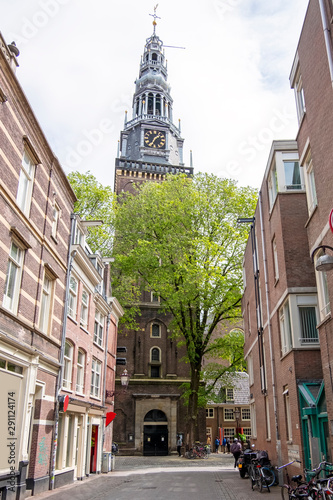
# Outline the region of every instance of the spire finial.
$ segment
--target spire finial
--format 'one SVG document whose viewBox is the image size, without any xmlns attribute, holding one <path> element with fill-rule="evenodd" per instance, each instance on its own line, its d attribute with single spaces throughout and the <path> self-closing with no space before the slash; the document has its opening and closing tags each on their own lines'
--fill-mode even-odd
<svg viewBox="0 0 333 500">
<path fill-rule="evenodd" d="M 156 12 L 158 5 L 157 3 L 156 6 L 154 8 L 154 14 L 148 14 L 154 18 L 153 22 L 154 30 L 153 34 L 155 35 L 156 33 L 156 26 L 157 24 L 156 19 L 162 19 L 156 15 Z"/>
</svg>

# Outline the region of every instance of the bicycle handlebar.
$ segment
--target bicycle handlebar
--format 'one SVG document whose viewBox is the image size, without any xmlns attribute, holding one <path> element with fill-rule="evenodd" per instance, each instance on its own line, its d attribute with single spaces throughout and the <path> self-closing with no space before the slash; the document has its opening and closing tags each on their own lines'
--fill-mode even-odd
<svg viewBox="0 0 333 500">
<path fill-rule="evenodd" d="M 301 461 L 299 460 L 294 460 L 290 462 L 281 466 L 275 468 L 278 470 L 279 470 L 290 465 L 294 463 L 301 463 Z"/>
</svg>

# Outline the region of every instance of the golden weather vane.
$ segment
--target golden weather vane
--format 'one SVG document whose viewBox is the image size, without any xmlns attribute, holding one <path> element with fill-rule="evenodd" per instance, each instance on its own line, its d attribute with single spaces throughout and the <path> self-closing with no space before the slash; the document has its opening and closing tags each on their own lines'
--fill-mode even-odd
<svg viewBox="0 0 333 500">
<path fill-rule="evenodd" d="M 156 19 L 161 19 L 160 17 L 156 15 L 156 12 L 158 5 L 157 3 L 156 6 L 154 8 L 154 14 L 148 14 L 154 18 L 153 22 L 154 30 L 154 34 L 155 36 L 157 21 L 156 23 Z"/>
</svg>

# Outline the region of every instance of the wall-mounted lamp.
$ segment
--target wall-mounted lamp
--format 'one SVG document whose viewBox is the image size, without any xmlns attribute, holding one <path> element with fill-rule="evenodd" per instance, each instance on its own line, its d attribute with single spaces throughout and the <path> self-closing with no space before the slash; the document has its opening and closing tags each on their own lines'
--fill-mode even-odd
<svg viewBox="0 0 333 500">
<path fill-rule="evenodd" d="M 130 376 L 128 373 L 127 369 L 124 369 L 124 370 L 120 376 L 120 380 L 122 388 L 126 390 L 129 382 Z M 117 391 L 109 391 L 107 389 L 105 393 L 106 397 L 106 398 L 110 398 L 114 396 L 116 392 Z"/>
<path fill-rule="evenodd" d="M 324 252 L 327 248 L 331 250 L 333 253 L 333 248 L 330 246 L 326 245 L 322 245 L 317 247 L 316 247 L 312 253 L 311 257 L 313 264 L 314 262 L 314 257 L 317 251 L 321 249 L 323 250 L 323 255 L 322 255 L 316 260 L 316 264 L 315 265 L 316 271 L 325 272 L 329 271 L 333 269 L 333 257 L 332 255 L 328 255 Z"/>
</svg>

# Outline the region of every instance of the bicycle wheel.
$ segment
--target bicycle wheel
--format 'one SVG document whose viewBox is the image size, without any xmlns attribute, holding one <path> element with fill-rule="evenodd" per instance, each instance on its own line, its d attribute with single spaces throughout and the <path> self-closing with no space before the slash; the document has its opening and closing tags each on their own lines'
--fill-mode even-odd
<svg viewBox="0 0 333 500">
<path fill-rule="evenodd" d="M 281 492 L 282 500 L 290 500 L 294 497 L 291 496 L 291 492 L 290 488 L 286 485 L 283 485 L 281 488 Z"/>
<path fill-rule="evenodd" d="M 254 484 L 255 484 L 254 471 L 254 470 L 252 466 L 250 467 L 248 472 L 252 490 L 253 490 Z"/>
<path fill-rule="evenodd" d="M 268 467 L 262 467 L 262 473 L 264 477 L 268 487 L 269 487 L 273 486 L 276 480 L 275 474 L 273 470 Z"/>
<path fill-rule="evenodd" d="M 270 492 L 269 486 L 267 481 L 264 475 L 261 470 L 260 476 L 259 491 L 262 492 L 264 488 L 267 489 L 268 492 Z"/>
</svg>

